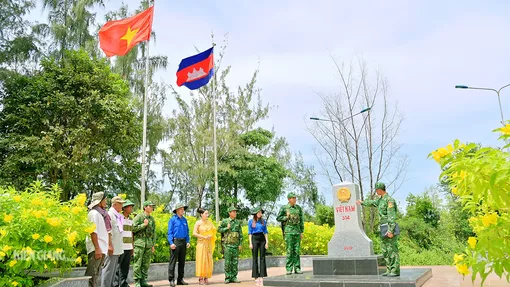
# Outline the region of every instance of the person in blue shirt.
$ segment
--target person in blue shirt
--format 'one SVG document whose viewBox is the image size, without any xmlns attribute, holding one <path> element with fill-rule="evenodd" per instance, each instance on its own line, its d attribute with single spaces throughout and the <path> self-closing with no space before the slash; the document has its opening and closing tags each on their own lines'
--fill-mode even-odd
<svg viewBox="0 0 510 287">
<path fill-rule="evenodd" d="M 168 232 L 167 237 L 170 248 L 170 258 L 168 270 L 168 277 L 171 287 L 175 287 L 175 266 L 178 260 L 178 268 L 177 285 L 189 285 L 183 279 L 186 254 L 186 249 L 190 247 L 190 240 L 188 224 L 183 212 L 189 207 L 182 204 L 178 204 L 173 211 L 174 214 L 168 222 Z"/>
<path fill-rule="evenodd" d="M 268 247 L 268 234 L 266 221 L 262 217 L 264 210 L 260 207 L 252 209 L 251 213 L 254 217 L 248 221 L 248 230 L 250 249 L 252 249 L 252 256 L 253 260 L 252 265 L 252 276 L 255 280 L 257 286 L 263 286 L 263 277 L 267 277 L 267 271 L 265 259 L 266 250 Z M 260 265 L 258 260 L 259 255 L 260 250 Z"/>
</svg>

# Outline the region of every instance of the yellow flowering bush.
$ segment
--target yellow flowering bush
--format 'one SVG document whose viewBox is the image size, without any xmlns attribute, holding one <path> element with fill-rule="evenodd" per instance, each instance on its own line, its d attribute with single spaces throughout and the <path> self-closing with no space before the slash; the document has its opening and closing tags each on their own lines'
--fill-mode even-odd
<svg viewBox="0 0 510 287">
<path fill-rule="evenodd" d="M 505 275 L 508 282 L 510 274 L 510 152 L 504 151 L 510 147 L 507 143 L 502 149 L 489 147 L 480 147 L 472 143 L 464 145 L 455 139 L 454 144 L 434 151 L 428 156 L 439 163 L 443 171 L 440 175 L 440 179 L 448 182 L 453 194 L 459 197 L 465 209 L 472 213 L 469 222 L 476 236 L 468 238 L 465 251 L 461 254 L 455 254 L 453 260 L 459 273 L 465 275 L 472 273 L 472 281 L 478 273 L 484 282 L 489 273 L 495 272 L 499 277 Z M 510 123 L 493 131 L 501 133 L 500 140 L 508 140 L 510 136 Z"/>
<path fill-rule="evenodd" d="M 33 278 L 27 275 L 30 269 L 41 273 L 47 271 L 58 269 L 62 272 L 81 263 L 83 259 L 77 255 L 76 250 L 80 250 L 78 244 L 84 241 L 87 231 L 92 225 L 87 219 L 86 195 L 82 194 L 69 202 L 61 203 L 59 199 L 59 187 L 55 185 L 49 188 L 44 186 L 39 182 L 35 182 L 23 192 L 19 192 L 11 188 L 0 188 L 0 286 L 30 286 L 34 285 Z"/>
</svg>

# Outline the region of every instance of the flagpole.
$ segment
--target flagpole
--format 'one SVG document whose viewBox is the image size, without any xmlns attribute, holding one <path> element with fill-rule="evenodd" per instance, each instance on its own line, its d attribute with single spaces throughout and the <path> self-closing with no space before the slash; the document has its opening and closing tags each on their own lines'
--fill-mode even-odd
<svg viewBox="0 0 510 287">
<path fill-rule="evenodd" d="M 218 177 L 217 156 L 217 147 L 216 126 L 216 93 L 214 87 L 216 77 L 214 74 L 212 93 L 213 91 L 213 137 L 214 159 L 214 165 L 215 171 L 214 169 L 215 175 L 214 173 L 215 193 L 215 205 L 216 221 L 218 224 L 220 219 L 219 212 L 219 202 L 218 181 Z"/>
<path fill-rule="evenodd" d="M 145 68 L 145 91 L 143 101 L 143 133 L 142 148 L 141 171 L 141 198 L 140 196 L 141 205 L 139 206 L 143 207 L 143 203 L 145 199 L 146 173 L 145 169 L 146 165 L 146 150 L 147 140 L 146 136 L 147 132 L 147 100 L 149 92 L 149 66 L 150 62 L 149 51 L 150 38 L 146 42 L 146 50 L 145 55 L 146 59 Z M 153 1 L 153 6 L 154 8 L 155 1 Z"/>
</svg>

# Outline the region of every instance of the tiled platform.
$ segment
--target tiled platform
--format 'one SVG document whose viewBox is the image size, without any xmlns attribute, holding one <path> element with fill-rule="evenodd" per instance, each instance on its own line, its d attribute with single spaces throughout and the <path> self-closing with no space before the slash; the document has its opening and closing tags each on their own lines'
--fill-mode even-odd
<svg viewBox="0 0 510 287">
<path fill-rule="evenodd" d="M 407 268 L 401 270 L 401 276 L 397 277 L 388 277 L 376 275 L 313 275 L 311 271 L 305 272 L 301 274 L 284 275 L 266 278 L 264 282 L 264 286 L 282 286 L 305 287 L 418 287 L 423 285 L 432 275 L 432 270 L 429 268 Z"/>
</svg>

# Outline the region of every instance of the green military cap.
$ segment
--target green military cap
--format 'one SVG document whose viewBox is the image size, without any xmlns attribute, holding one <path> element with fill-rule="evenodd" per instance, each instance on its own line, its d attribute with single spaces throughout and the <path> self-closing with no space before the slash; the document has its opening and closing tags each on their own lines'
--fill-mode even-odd
<svg viewBox="0 0 510 287">
<path fill-rule="evenodd" d="M 287 196 L 288 199 L 297 197 L 295 193 L 294 192 L 290 192 Z"/>
<path fill-rule="evenodd" d="M 377 190 L 378 189 L 384 190 L 385 192 L 386 188 L 385 184 L 381 182 L 377 182 L 375 185 L 375 189 Z"/>
<path fill-rule="evenodd" d="M 135 204 L 131 201 L 128 199 L 124 202 L 123 207 L 124 208 L 128 206 L 134 206 Z"/>
<path fill-rule="evenodd" d="M 229 213 L 233 211 L 238 211 L 238 209 L 234 206 L 230 206 L 232 207 L 229 207 L 228 211 Z"/>
<path fill-rule="evenodd" d="M 155 206 L 155 204 L 151 201 L 145 201 L 143 205 L 144 208 L 148 206 Z"/>
<path fill-rule="evenodd" d="M 175 208 L 174 207 L 173 213 L 176 213 L 176 210 L 180 208 L 184 208 L 184 210 L 187 210 L 188 208 L 189 207 L 181 203 L 178 203 Z"/>
<path fill-rule="evenodd" d="M 251 210 L 251 214 L 254 215 L 258 213 L 259 211 L 263 212 L 261 213 L 264 214 L 264 210 L 260 207 L 256 207 Z"/>
</svg>

